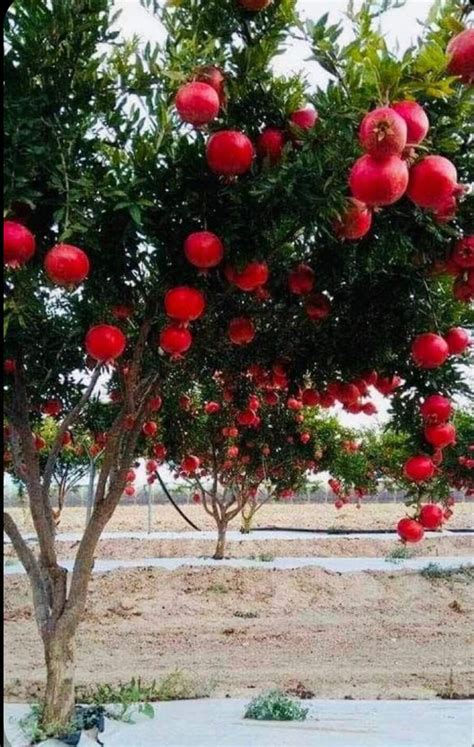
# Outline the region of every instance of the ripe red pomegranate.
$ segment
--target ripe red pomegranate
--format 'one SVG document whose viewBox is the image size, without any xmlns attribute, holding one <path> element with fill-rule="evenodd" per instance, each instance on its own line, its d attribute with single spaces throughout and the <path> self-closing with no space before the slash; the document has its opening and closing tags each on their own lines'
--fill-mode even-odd
<svg viewBox="0 0 474 747">
<path fill-rule="evenodd" d="M 175 102 L 176 108 L 182 120 L 195 126 L 201 126 L 207 124 L 215 118 L 219 112 L 220 104 L 219 96 L 215 89 L 210 85 L 202 82 L 196 81 L 187 84 L 181 87 L 176 96 Z"/>
<path fill-rule="evenodd" d="M 416 101 L 404 100 L 393 104 L 392 109 L 405 120 L 407 127 L 407 145 L 417 145 L 424 140 L 429 130 L 429 120 L 424 109 Z"/>
<path fill-rule="evenodd" d="M 268 162 L 272 165 L 276 165 L 281 160 L 285 143 L 285 135 L 283 131 L 277 128 L 272 127 L 268 127 L 258 137 L 256 146 L 259 157 L 263 159 L 268 159 Z"/>
<path fill-rule="evenodd" d="M 219 97 L 220 104 L 222 105 L 226 102 L 225 83 L 225 77 L 221 70 L 217 67 L 212 65 L 207 65 L 200 68 L 196 71 L 195 78 L 196 80 L 207 84 L 215 90 Z"/>
<path fill-rule="evenodd" d="M 148 408 L 150 412 L 156 412 L 160 410 L 162 405 L 162 399 L 159 395 L 155 395 L 157 396 L 151 398 L 148 404 Z"/>
<path fill-rule="evenodd" d="M 469 303 L 474 300 L 474 290 L 471 284 L 459 277 L 453 284 L 453 294 L 455 298 L 459 301 L 463 303 Z"/>
<path fill-rule="evenodd" d="M 177 325 L 171 324 L 162 329 L 159 340 L 160 347 L 173 358 L 177 358 L 184 354 L 191 347 L 192 341 L 192 336 L 188 329 Z"/>
<path fill-rule="evenodd" d="M 207 231 L 200 231 L 192 233 L 188 236 L 184 244 L 184 250 L 186 257 L 191 264 L 201 269 L 208 269 L 217 266 L 222 260 L 224 253 L 224 247 L 218 236 L 211 232 Z"/>
<path fill-rule="evenodd" d="M 186 474 L 192 474 L 196 472 L 200 465 L 200 459 L 196 456 L 192 455 L 188 455 L 182 460 L 181 465 L 181 470 Z"/>
<path fill-rule="evenodd" d="M 250 262 L 241 272 L 233 271 L 233 283 L 243 291 L 253 291 L 267 282 L 269 275 L 269 271 L 266 262 Z"/>
<path fill-rule="evenodd" d="M 436 209 L 446 204 L 457 190 L 457 171 L 452 162 L 442 156 L 434 155 L 429 155 L 416 163 L 410 170 L 407 192 L 408 197 L 419 207 L 431 209 Z"/>
<path fill-rule="evenodd" d="M 379 375 L 375 384 L 375 388 L 384 396 L 388 396 L 394 392 L 401 385 L 402 381 L 400 377 L 396 375 L 384 377 Z"/>
<path fill-rule="evenodd" d="M 292 293 L 300 295 L 306 295 L 312 291 L 314 284 L 314 272 L 311 267 L 302 263 L 297 266 L 294 270 L 289 273 L 288 278 L 288 282 L 290 290 Z"/>
<path fill-rule="evenodd" d="M 155 436 L 158 431 L 158 426 L 156 422 L 154 421 L 148 421 L 143 424 L 142 429 L 143 434 L 147 437 L 151 438 Z"/>
<path fill-rule="evenodd" d="M 354 240 L 361 238 L 369 232 L 372 222 L 372 214 L 365 204 L 353 198 L 351 198 L 347 207 L 339 219 L 333 223 L 333 230 L 338 238 Z"/>
<path fill-rule="evenodd" d="M 255 424 L 257 416 L 255 412 L 251 409 L 248 409 L 237 412 L 236 419 L 239 425 L 246 426 L 251 426 Z"/>
<path fill-rule="evenodd" d="M 426 441 L 436 448 L 439 449 L 445 448 L 456 443 L 456 429 L 451 423 L 443 423 L 439 424 L 434 424 L 425 426 L 424 434 Z"/>
<path fill-rule="evenodd" d="M 75 246 L 67 244 L 58 244 L 47 252 L 44 261 L 44 268 L 47 275 L 52 281 L 58 285 L 65 286 L 72 286 L 77 285 L 83 281 L 89 273 L 90 265 L 87 254 L 82 250 Z"/>
<path fill-rule="evenodd" d="M 305 306 L 306 315 L 313 321 L 320 321 L 328 317 L 331 311 L 331 303 L 327 297 L 320 293 L 318 293 L 310 296 Z"/>
<path fill-rule="evenodd" d="M 316 110 L 311 106 L 309 105 L 299 109 L 290 114 L 290 122 L 303 130 L 310 130 L 315 126 L 319 118 Z"/>
<path fill-rule="evenodd" d="M 195 320 L 201 316 L 205 308 L 205 300 L 203 295 L 199 290 L 186 286 L 178 286 L 168 291 L 165 296 L 164 301 L 165 310 L 168 316 L 178 321 L 187 323 L 187 322 Z"/>
<path fill-rule="evenodd" d="M 407 518 L 402 518 L 397 525 L 397 531 L 402 541 L 410 543 L 416 543 L 422 540 L 424 535 L 424 530 L 422 524 L 413 519 Z"/>
<path fill-rule="evenodd" d="M 227 450 L 227 456 L 230 458 L 236 458 L 239 454 L 239 448 L 236 446 L 229 446 Z"/>
<path fill-rule="evenodd" d="M 240 175 L 246 173 L 251 167 L 254 156 L 254 149 L 252 143 L 248 137 L 239 131 L 231 130 L 223 130 L 213 134 L 209 139 L 207 144 L 206 153 L 207 162 L 210 169 L 216 174 L 230 177 Z"/>
<path fill-rule="evenodd" d="M 99 362 L 109 362 L 114 360 L 122 354 L 126 346 L 127 342 L 126 337 L 120 329 L 112 325 L 100 324 L 89 329 L 85 339 L 85 346 L 87 354 Z"/>
<path fill-rule="evenodd" d="M 411 354 L 415 364 L 421 368 L 429 369 L 439 367 L 445 362 L 449 355 L 449 347 L 445 340 L 439 335 L 429 332 L 418 335 L 414 340 L 411 349 Z"/>
<path fill-rule="evenodd" d="M 35 450 L 40 451 L 46 448 L 46 442 L 44 438 L 38 435 L 33 434 L 34 436 L 34 440 Z"/>
<path fill-rule="evenodd" d="M 447 420 L 450 416 L 452 412 L 452 406 L 450 400 L 443 396 L 438 394 L 434 394 L 427 397 L 420 407 L 420 412 L 424 421 L 431 424 L 438 424 Z"/>
<path fill-rule="evenodd" d="M 6 359 L 4 362 L 4 373 L 7 374 L 13 374 L 16 370 L 16 361 L 13 359 Z"/>
<path fill-rule="evenodd" d="M 153 453 L 154 455 L 160 462 L 163 461 L 167 454 L 167 450 L 165 446 L 163 444 L 159 443 L 158 444 L 154 444 L 153 449 Z"/>
<path fill-rule="evenodd" d="M 309 407 L 314 407 L 318 405 L 320 401 L 320 396 L 318 392 L 314 389 L 308 388 L 303 391 L 302 396 L 302 402 L 304 406 Z"/>
<path fill-rule="evenodd" d="M 365 415 L 370 416 L 375 415 L 378 411 L 376 406 L 371 402 L 367 402 L 362 405 L 362 411 Z"/>
<path fill-rule="evenodd" d="M 464 269 L 473 268 L 474 266 L 474 236 L 467 236 L 458 240 L 455 245 L 452 252 L 451 258 L 457 266 Z"/>
<path fill-rule="evenodd" d="M 61 413 L 62 409 L 62 403 L 58 400 L 54 399 L 48 401 L 41 406 L 42 413 L 51 417 L 57 417 Z"/>
<path fill-rule="evenodd" d="M 145 467 L 147 473 L 152 473 L 156 471 L 158 467 L 158 464 L 156 460 L 147 460 Z"/>
<path fill-rule="evenodd" d="M 468 28 L 457 35 L 449 42 L 446 52 L 450 58 L 448 65 L 448 72 L 453 75 L 458 75 L 464 83 L 474 83 L 474 28 Z"/>
<path fill-rule="evenodd" d="M 192 496 L 192 499 L 193 503 L 198 504 L 201 502 L 201 497 L 198 493 L 194 493 Z"/>
<path fill-rule="evenodd" d="M 218 402 L 210 401 L 205 404 L 204 409 L 205 413 L 208 414 L 214 414 L 220 411 L 221 407 L 221 406 Z"/>
<path fill-rule="evenodd" d="M 469 333 L 465 329 L 458 327 L 452 327 L 443 337 L 448 345 L 450 355 L 461 355 L 470 347 L 471 341 Z"/>
<path fill-rule="evenodd" d="M 389 107 L 379 107 L 366 115 L 362 121 L 359 131 L 359 141 L 362 148 L 373 157 L 379 159 L 394 155 L 401 155 L 407 143 L 407 126 L 405 120 L 393 109 Z"/>
<path fill-rule="evenodd" d="M 392 204 L 400 199 L 407 189 L 409 177 L 407 163 L 397 156 L 391 156 L 382 160 L 378 160 L 367 154 L 358 159 L 352 168 L 349 177 L 349 185 L 353 197 L 369 206 L 380 206 Z"/>
<path fill-rule="evenodd" d="M 279 403 L 279 398 L 277 393 L 272 391 L 267 391 L 264 395 L 264 400 L 267 405 L 271 406 L 275 406 Z"/>
<path fill-rule="evenodd" d="M 422 482 L 431 479 L 435 471 L 435 466 L 429 456 L 421 455 L 412 457 L 407 460 L 404 466 L 404 475 L 410 480 L 416 482 Z"/>
<path fill-rule="evenodd" d="M 311 434 L 307 432 L 305 432 L 300 435 L 300 442 L 303 444 L 308 444 L 311 439 Z"/>
<path fill-rule="evenodd" d="M 128 497 L 132 497 L 135 493 L 135 487 L 131 485 L 127 485 L 125 488 L 125 493 Z"/>
<path fill-rule="evenodd" d="M 29 261 L 35 253 L 36 245 L 35 237 L 26 227 L 19 223 L 13 221 L 5 220 L 3 228 L 3 242 L 4 264 L 12 268 L 17 268 Z"/>
<path fill-rule="evenodd" d="M 70 445 L 73 441 L 72 435 L 70 431 L 66 431 L 63 435 L 61 441 L 62 448 Z"/>
<path fill-rule="evenodd" d="M 228 336 L 233 343 L 237 345 L 245 345 L 251 342 L 255 336 L 255 328 L 253 323 L 250 319 L 242 317 L 231 319 L 228 329 Z"/>
<path fill-rule="evenodd" d="M 287 407 L 288 409 L 296 411 L 301 409 L 303 405 L 303 403 L 299 400 L 294 397 L 290 397 L 287 401 Z"/>
<path fill-rule="evenodd" d="M 136 478 L 136 474 L 134 470 L 133 469 L 129 469 L 126 476 L 126 482 L 134 482 Z"/>
<path fill-rule="evenodd" d="M 134 311 L 133 306 L 124 304 L 117 304 L 111 308 L 111 312 L 114 317 L 119 320 L 124 320 L 128 319 L 133 315 Z"/>
<path fill-rule="evenodd" d="M 422 506 L 420 513 L 419 520 L 425 529 L 434 530 L 438 529 L 443 521 L 443 511 L 438 505 L 430 503 Z"/>
</svg>

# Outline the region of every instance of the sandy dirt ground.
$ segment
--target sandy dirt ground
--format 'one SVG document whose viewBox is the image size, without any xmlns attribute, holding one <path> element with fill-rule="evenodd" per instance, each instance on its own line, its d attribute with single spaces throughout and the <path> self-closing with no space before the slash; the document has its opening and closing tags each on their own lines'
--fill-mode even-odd
<svg viewBox="0 0 474 747">
<path fill-rule="evenodd" d="M 383 540 L 356 538 L 344 538 L 324 539 L 314 538 L 307 540 L 281 540 L 275 539 L 248 541 L 228 541 L 225 556 L 231 558 L 257 558 L 270 560 L 276 557 L 291 557 L 312 556 L 322 557 L 341 556 L 364 557 L 386 557 L 401 550 L 401 543 L 396 540 Z M 161 540 L 135 539 L 121 540 L 102 539 L 94 556 L 98 559 L 136 559 L 166 557 L 211 557 L 215 549 L 215 542 L 208 540 Z M 417 545 L 407 548 L 407 557 L 428 556 L 473 556 L 474 538 L 467 536 L 454 536 L 426 539 Z M 61 559 L 74 558 L 77 552 L 78 542 L 57 542 L 58 555 Z M 9 562 L 17 558 L 12 545 L 4 545 L 4 556 Z M 32 544 L 33 550 L 38 546 Z"/>
<path fill-rule="evenodd" d="M 256 513 L 255 526 L 266 526 L 271 525 L 285 527 L 323 529 L 389 529 L 394 530 L 398 521 L 404 514 L 406 509 L 402 503 L 376 504 L 365 504 L 358 510 L 354 504 L 337 511 L 332 504 L 295 504 L 291 502 L 265 505 Z M 148 511 L 146 506 L 120 505 L 106 527 L 106 531 L 146 531 Z M 191 529 L 171 505 L 155 505 L 152 510 L 152 530 L 186 531 Z M 454 508 L 454 513 L 445 528 L 474 528 L 474 502 L 458 503 Z M 85 508 L 66 507 L 61 518 L 59 531 L 82 531 L 85 523 Z M 188 505 L 182 507 L 184 511 L 194 523 L 202 529 L 214 529 L 215 525 L 212 518 L 207 515 L 201 506 Z M 33 529 L 28 511 L 20 508 L 8 509 L 23 531 L 30 533 Z M 240 520 L 238 516 L 229 526 L 234 529 L 240 529 Z"/>
<path fill-rule="evenodd" d="M 179 669 L 188 675 L 205 691 L 208 687 L 215 696 L 245 696 L 295 679 L 319 697 L 386 698 L 429 698 L 452 690 L 463 696 L 474 693 L 474 678 L 471 665 L 472 640 L 473 586 L 464 579 L 429 580 L 414 572 L 337 574 L 311 568 L 289 571 L 210 569 L 167 571 L 155 569 L 129 570 L 93 576 L 87 610 L 78 633 L 77 684 L 127 681 L 134 675 L 149 681 Z M 28 583 L 25 577 L 7 577 L 5 593 L 5 693 L 9 699 L 35 698 L 41 691 L 44 675 L 41 646 L 32 616 Z"/>
</svg>

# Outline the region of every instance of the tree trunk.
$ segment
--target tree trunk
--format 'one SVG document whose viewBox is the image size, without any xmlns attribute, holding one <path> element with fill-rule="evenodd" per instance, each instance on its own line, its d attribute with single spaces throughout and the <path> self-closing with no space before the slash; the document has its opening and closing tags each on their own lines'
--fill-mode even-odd
<svg viewBox="0 0 474 747">
<path fill-rule="evenodd" d="M 47 676 L 43 718 L 43 726 L 59 734 L 63 728 L 68 726 L 74 714 L 75 695 L 74 688 L 74 659 L 75 647 L 74 636 L 68 638 L 63 634 L 56 633 L 44 641 L 44 645 Z"/>
<path fill-rule="evenodd" d="M 215 553 L 213 559 L 220 560 L 224 558 L 224 554 L 226 543 L 226 537 L 227 523 L 218 525 L 218 536 Z"/>
</svg>

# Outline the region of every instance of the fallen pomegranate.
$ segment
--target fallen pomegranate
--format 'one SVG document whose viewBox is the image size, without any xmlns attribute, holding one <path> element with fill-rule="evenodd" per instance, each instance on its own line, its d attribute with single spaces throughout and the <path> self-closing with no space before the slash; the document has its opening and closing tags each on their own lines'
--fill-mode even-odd
<svg viewBox="0 0 474 747">
<path fill-rule="evenodd" d="M 382 160 L 378 160 L 367 154 L 358 159 L 350 171 L 349 184 L 353 197 L 369 206 L 381 206 L 393 204 L 403 196 L 408 186 L 409 174 L 406 162 L 397 156 L 390 156 Z"/>
<path fill-rule="evenodd" d="M 232 130 L 224 130 L 215 133 L 210 137 L 207 144 L 206 153 L 207 162 L 210 169 L 216 174 L 230 177 L 240 175 L 246 173 L 251 167 L 254 156 L 254 149 L 252 143 L 247 136 L 238 131 Z"/>
<path fill-rule="evenodd" d="M 217 266 L 222 260 L 224 253 L 224 247 L 218 236 L 211 232 L 207 231 L 201 231 L 192 233 L 188 236 L 184 244 L 184 252 L 189 262 L 200 269 L 208 269 Z"/>
<path fill-rule="evenodd" d="M 78 247 L 67 244 L 58 244 L 47 252 L 44 261 L 44 268 L 47 275 L 52 281 L 58 285 L 65 286 L 72 286 L 80 284 L 88 275 L 90 267 L 89 259 L 86 253 Z"/>
<path fill-rule="evenodd" d="M 121 330 L 113 325 L 101 324 L 90 328 L 85 339 L 85 346 L 87 354 L 99 362 L 107 362 L 112 361 L 119 357 L 125 349 L 127 341 L 125 336 Z"/>
<path fill-rule="evenodd" d="M 31 259 L 35 252 L 36 248 L 36 244 L 35 237 L 26 227 L 19 223 L 13 221 L 5 220 L 3 227 L 3 244 L 4 264 L 14 269 L 19 267 Z"/>
<path fill-rule="evenodd" d="M 429 369 L 439 367 L 445 362 L 449 355 L 449 348 L 447 342 L 439 335 L 428 332 L 420 335 L 415 338 L 412 344 L 411 350 L 411 354 L 415 364 L 421 368 Z"/>
<path fill-rule="evenodd" d="M 380 107 L 368 113 L 362 121 L 359 131 L 359 141 L 362 148 L 374 158 L 381 159 L 394 155 L 401 155 L 407 143 L 407 125 L 404 119 L 393 109 L 389 107 Z"/>
<path fill-rule="evenodd" d="M 219 112 L 220 104 L 219 95 L 211 85 L 197 81 L 189 83 L 180 88 L 176 96 L 175 103 L 179 115 L 184 122 L 197 126 L 201 126 L 207 124 L 215 118 Z"/>
</svg>

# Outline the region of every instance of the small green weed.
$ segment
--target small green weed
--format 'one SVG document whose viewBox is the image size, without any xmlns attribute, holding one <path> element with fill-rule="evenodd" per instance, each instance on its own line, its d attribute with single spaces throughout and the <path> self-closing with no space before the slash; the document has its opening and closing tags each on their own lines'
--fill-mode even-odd
<svg viewBox="0 0 474 747">
<path fill-rule="evenodd" d="M 271 690 L 256 697 L 249 703 L 243 717 L 248 719 L 263 720 L 288 721 L 302 721 L 306 719 L 308 710 L 279 690 Z"/>
<path fill-rule="evenodd" d="M 237 610 L 234 614 L 235 617 L 237 617 L 245 619 L 254 619 L 259 617 L 258 613 L 251 611 L 243 611 Z"/>
<path fill-rule="evenodd" d="M 207 590 L 211 592 L 221 594 L 225 594 L 229 592 L 228 588 L 223 584 L 217 583 L 209 586 Z"/>
<path fill-rule="evenodd" d="M 445 580 L 458 581 L 468 583 L 474 582 L 474 565 L 472 564 L 463 565 L 456 568 L 449 568 L 445 569 L 433 561 L 420 571 L 420 575 L 429 580 Z"/>
<path fill-rule="evenodd" d="M 274 555 L 267 553 L 261 553 L 257 555 L 253 554 L 249 556 L 249 559 L 253 560 L 257 560 L 261 562 L 270 562 L 274 560 Z"/>
<path fill-rule="evenodd" d="M 394 549 L 385 557 L 385 562 L 400 562 L 407 559 L 413 557 L 413 552 L 408 549 L 406 545 L 400 543 L 396 545 Z"/>
</svg>

